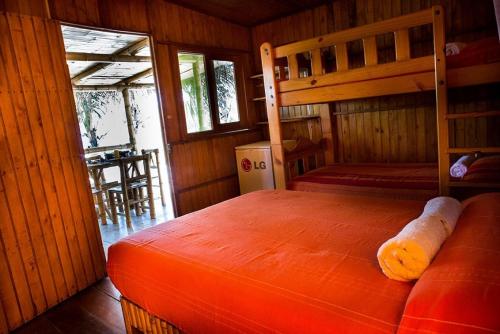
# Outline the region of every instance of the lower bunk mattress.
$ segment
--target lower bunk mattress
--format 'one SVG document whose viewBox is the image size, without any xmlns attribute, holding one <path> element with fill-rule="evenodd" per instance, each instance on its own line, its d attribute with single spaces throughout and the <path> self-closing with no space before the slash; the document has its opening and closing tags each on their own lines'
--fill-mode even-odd
<svg viewBox="0 0 500 334">
<path fill-rule="evenodd" d="M 418 295 L 411 297 L 416 285 L 411 282 L 392 281 L 383 275 L 377 263 L 377 250 L 383 242 L 396 234 L 408 222 L 419 215 L 425 202 L 412 200 L 390 200 L 382 198 L 288 191 L 259 191 L 230 200 L 126 237 L 109 248 L 108 272 L 112 281 L 124 297 L 149 313 L 174 325 L 184 333 L 394 333 L 414 333 L 420 327 L 428 332 L 450 324 L 456 327 L 447 330 L 464 329 L 463 325 L 483 326 L 483 318 L 496 319 L 497 304 L 486 309 L 480 304 L 500 296 L 498 281 L 500 268 L 492 266 L 500 249 L 500 227 L 497 219 L 485 218 L 484 207 L 493 208 L 490 201 L 471 212 L 466 220 L 460 223 L 455 234 L 469 223 L 476 223 L 476 231 L 468 229 L 464 235 L 458 235 L 450 254 L 443 258 L 430 279 L 426 280 L 421 293 L 425 295 L 430 289 L 435 296 L 423 302 Z M 470 286 L 478 289 L 477 293 L 461 295 L 449 290 L 459 284 L 459 292 Z M 455 299 L 465 297 L 477 310 L 470 310 Z M 483 214 L 480 225 L 475 217 L 481 209 Z M 455 267 L 447 259 L 462 261 Z M 487 326 L 500 329 L 498 322 Z M 444 289 L 441 295 L 435 293 L 435 289 Z M 424 313 L 439 310 L 439 315 Z M 438 319 L 428 323 L 422 319 Z M 463 256 L 472 249 L 472 256 Z M 479 256 L 480 266 L 474 267 Z M 412 311 L 406 315 L 405 307 Z"/>
<path fill-rule="evenodd" d="M 360 163 L 356 164 L 346 163 L 339 163 L 314 170 L 295 178 L 287 184 L 287 188 L 291 190 L 359 195 L 365 195 L 398 198 L 427 200 L 438 195 L 439 182 L 438 177 L 438 168 L 436 164 L 430 163 Z"/>
</svg>

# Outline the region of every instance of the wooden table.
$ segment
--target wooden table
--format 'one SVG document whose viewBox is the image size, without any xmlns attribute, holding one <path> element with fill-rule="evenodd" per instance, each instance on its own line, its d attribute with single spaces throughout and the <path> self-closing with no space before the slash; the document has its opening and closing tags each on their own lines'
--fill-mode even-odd
<svg viewBox="0 0 500 334">
<path fill-rule="evenodd" d="M 87 164 L 88 171 L 92 178 L 94 182 L 94 186 L 97 192 L 96 194 L 97 200 L 97 204 L 99 208 L 100 219 L 102 224 L 105 225 L 107 224 L 106 212 L 106 208 L 104 204 L 103 192 L 102 187 L 101 181 L 105 168 L 119 167 L 119 162 L 117 158 L 113 160 L 109 160 L 101 162 L 91 163 Z"/>
</svg>

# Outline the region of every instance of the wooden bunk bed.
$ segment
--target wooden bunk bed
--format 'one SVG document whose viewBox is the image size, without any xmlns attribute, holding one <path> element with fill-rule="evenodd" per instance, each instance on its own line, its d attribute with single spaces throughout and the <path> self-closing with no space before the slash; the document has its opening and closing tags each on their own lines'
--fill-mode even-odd
<svg viewBox="0 0 500 334">
<path fill-rule="evenodd" d="M 331 194 L 294 192 L 277 190 L 250 193 L 132 235 L 112 246 L 109 251 L 108 274 L 123 296 L 122 303 L 127 333 L 232 332 L 320 332 L 337 331 L 373 332 L 383 330 L 390 332 L 398 330 L 401 315 L 413 284 L 387 281 L 373 264 L 373 257 L 379 244 L 420 212 L 424 202 Z M 267 43 L 262 46 L 266 99 L 277 188 L 285 189 L 288 167 L 304 156 L 314 157 L 303 166 L 305 172 L 319 165 L 322 146 L 299 142 L 296 149 L 285 153 L 278 110 L 280 106 L 325 102 L 363 97 L 436 90 L 439 128 L 439 169 L 441 192 L 446 193 L 448 189 L 449 154 L 457 150 L 448 148 L 447 87 L 494 82 L 500 77 L 500 64 L 484 65 L 474 68 L 446 72 L 444 46 L 443 10 L 440 6 L 425 11 L 365 26 L 275 48 Z M 434 55 L 410 60 L 408 28 L 430 23 L 434 26 Z M 466 226 L 477 222 L 476 216 L 488 210 L 486 222 L 494 227 L 497 208 L 491 204 L 498 200 L 498 194 L 488 194 L 473 199 L 472 211 L 465 215 L 457 226 Z M 396 32 L 396 63 L 377 65 L 375 35 L 388 32 Z M 366 68 L 347 70 L 346 42 L 361 38 L 364 42 Z M 323 74 L 319 49 L 336 46 L 338 73 Z M 313 77 L 299 78 L 296 54 L 311 51 Z M 367 308 L 377 315 L 366 316 L 366 292 L 396 291 L 399 298 L 390 297 L 391 304 L 377 296 L 369 296 L 376 306 Z M 275 75 L 275 59 L 287 56 L 290 76 L 288 81 L 277 82 Z M 355 252 L 354 264 L 337 265 L 332 275 L 332 256 L 338 256 L 341 262 Z M 483 242 L 467 232 L 468 241 L 474 247 Z M 353 277 L 369 277 L 367 287 L 358 281 L 353 285 Z M 494 305 L 480 313 L 487 319 L 494 318 L 488 312 L 496 309 Z M 322 252 L 320 245 L 335 245 L 336 251 Z M 319 280 L 310 277 L 329 277 L 342 283 Z M 284 247 L 290 255 L 288 264 L 279 247 Z M 442 323 L 450 324 L 451 317 L 445 313 Z M 380 311 L 380 305 L 388 305 L 392 312 Z M 315 304 L 319 301 L 331 309 L 324 310 Z M 497 250 L 498 242 L 493 239 L 489 244 Z M 449 305 L 439 304 L 438 310 L 449 309 Z M 317 291 L 333 300 L 318 298 Z M 331 292 L 319 287 L 319 283 L 327 285 Z M 433 306 L 425 303 L 425 310 L 434 310 Z M 403 320 L 401 330 L 419 327 L 407 327 Z M 474 262 L 472 267 L 463 269 L 468 272 L 478 265 Z M 440 284 L 435 288 L 441 291 L 446 285 Z M 332 234 L 331 224 L 338 226 Z M 460 286 L 455 290 L 461 293 L 464 287 Z M 347 283 L 348 289 L 337 288 Z M 318 260 L 325 257 L 324 266 Z M 486 147 L 485 152 L 497 150 Z M 457 240 L 461 246 L 467 241 Z M 447 263 L 441 270 L 448 271 Z"/>
<path fill-rule="evenodd" d="M 325 103 L 346 100 L 435 90 L 438 140 L 438 159 L 439 193 L 448 194 L 450 186 L 467 186 L 466 182 L 450 182 L 449 172 L 450 164 L 450 155 L 476 152 L 491 153 L 500 153 L 500 147 L 449 148 L 449 120 L 462 118 L 499 116 L 500 112 L 484 112 L 453 114 L 448 114 L 447 88 L 451 88 L 492 83 L 500 81 L 500 62 L 472 65 L 447 69 L 445 51 L 444 10 L 439 6 L 435 6 L 427 10 L 313 38 L 276 47 L 264 42 L 261 48 L 265 94 L 276 187 L 285 190 L 288 180 L 295 174 L 289 170 L 301 152 L 285 152 L 282 143 L 283 139 L 279 111 L 280 107 L 308 104 Z M 415 58 L 411 58 L 409 28 L 432 24 L 434 46 L 432 55 Z M 395 47 L 395 62 L 378 64 L 376 36 L 387 33 L 394 33 Z M 349 69 L 347 43 L 362 39 L 365 66 L 361 68 Z M 336 72 L 325 73 L 321 55 L 322 49 L 335 47 Z M 308 53 L 310 57 L 312 75 L 307 77 L 299 77 L 298 55 Z M 288 80 L 276 80 L 275 67 L 285 57 L 288 65 Z M 327 138 L 332 138 L 331 133 L 323 136 Z M 294 161 L 290 162 L 288 156 L 292 156 Z M 303 156 L 311 155 L 310 151 Z M 331 143 L 327 147 L 334 147 Z"/>
</svg>

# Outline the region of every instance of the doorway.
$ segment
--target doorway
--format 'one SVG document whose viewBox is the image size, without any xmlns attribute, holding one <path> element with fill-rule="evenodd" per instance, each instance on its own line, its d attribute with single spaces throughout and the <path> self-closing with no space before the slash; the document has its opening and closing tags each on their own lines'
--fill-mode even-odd
<svg viewBox="0 0 500 334">
<path fill-rule="evenodd" d="M 64 41 L 68 68 L 73 88 L 82 143 L 89 172 L 89 181 L 99 222 L 105 253 L 111 244 L 132 233 L 168 220 L 174 217 L 168 162 L 166 158 L 163 133 L 149 37 L 144 35 L 98 30 L 68 25 L 61 26 Z"/>
</svg>

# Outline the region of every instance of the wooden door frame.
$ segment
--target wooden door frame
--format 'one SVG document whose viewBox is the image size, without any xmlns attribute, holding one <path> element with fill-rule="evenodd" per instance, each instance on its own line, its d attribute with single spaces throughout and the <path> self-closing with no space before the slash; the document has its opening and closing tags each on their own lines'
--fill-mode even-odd
<svg viewBox="0 0 500 334">
<path fill-rule="evenodd" d="M 69 26 L 105 32 L 120 33 L 141 36 L 148 38 L 151 56 L 151 61 L 154 79 L 154 84 L 157 100 L 161 131 L 162 141 L 164 152 L 164 156 L 168 175 L 170 196 L 174 217 L 178 217 L 178 213 L 176 200 L 170 159 L 170 146 L 168 142 L 168 138 L 166 132 L 165 120 L 162 100 L 160 92 L 161 92 L 159 85 L 159 77 L 157 68 L 155 43 L 153 35 L 150 33 L 139 32 L 120 30 L 87 25 L 77 24 L 48 18 L 58 23 L 60 28 L 63 26 Z M 83 147 L 80 133 L 80 145 Z M 76 100 L 75 103 L 75 108 L 74 112 L 76 112 Z"/>
</svg>

